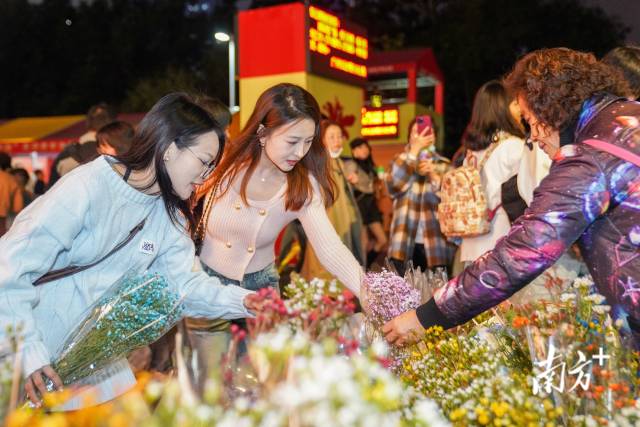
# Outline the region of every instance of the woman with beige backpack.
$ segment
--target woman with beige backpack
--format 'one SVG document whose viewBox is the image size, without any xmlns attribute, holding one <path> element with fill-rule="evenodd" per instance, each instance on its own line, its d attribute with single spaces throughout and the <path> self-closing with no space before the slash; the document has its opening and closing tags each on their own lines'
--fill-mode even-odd
<svg viewBox="0 0 640 427">
<path fill-rule="evenodd" d="M 479 168 L 480 177 L 486 200 L 488 215 L 489 229 L 487 233 L 475 236 L 462 237 L 460 260 L 464 263 L 472 262 L 481 255 L 494 247 L 498 239 L 506 235 L 511 226 L 507 213 L 501 203 L 501 185 L 518 173 L 524 147 L 524 133 L 509 109 L 511 101 L 500 81 L 493 80 L 486 83 L 479 89 L 475 96 L 471 119 L 462 138 L 468 153 L 463 165 L 476 164 Z"/>
</svg>

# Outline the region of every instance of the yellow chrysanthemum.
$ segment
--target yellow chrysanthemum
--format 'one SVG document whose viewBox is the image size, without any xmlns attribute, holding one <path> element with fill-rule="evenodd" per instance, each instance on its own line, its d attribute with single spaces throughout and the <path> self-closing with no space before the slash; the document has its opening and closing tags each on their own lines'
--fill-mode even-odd
<svg viewBox="0 0 640 427">
<path fill-rule="evenodd" d="M 32 417 L 33 413 L 30 409 L 18 409 L 9 415 L 6 421 L 6 427 L 22 427 L 28 425 L 28 424 Z"/>
<path fill-rule="evenodd" d="M 507 412 L 509 410 L 509 406 L 507 403 L 503 402 L 498 403 L 496 402 L 492 402 L 490 406 L 490 408 L 495 415 L 500 418 L 504 416 Z"/>
<path fill-rule="evenodd" d="M 480 425 L 485 425 L 489 424 L 490 420 L 489 416 L 485 413 L 484 412 L 480 415 L 479 415 L 477 420 Z"/>
<path fill-rule="evenodd" d="M 450 420 L 455 422 L 456 421 L 463 419 L 466 415 L 466 409 L 462 408 L 457 408 L 450 413 Z"/>
<path fill-rule="evenodd" d="M 46 393 L 43 397 L 43 403 L 46 408 L 53 408 L 60 405 L 64 404 L 71 396 L 71 391 L 66 389 L 65 390 L 57 392 L 50 393 Z"/>
<path fill-rule="evenodd" d="M 109 422 L 108 423 L 109 427 L 128 427 L 129 425 L 128 419 L 126 415 L 122 413 L 116 413 L 109 418 Z"/>
<path fill-rule="evenodd" d="M 58 413 L 54 413 L 41 418 L 38 424 L 38 427 L 67 427 L 68 425 L 67 421 L 64 415 Z"/>
</svg>

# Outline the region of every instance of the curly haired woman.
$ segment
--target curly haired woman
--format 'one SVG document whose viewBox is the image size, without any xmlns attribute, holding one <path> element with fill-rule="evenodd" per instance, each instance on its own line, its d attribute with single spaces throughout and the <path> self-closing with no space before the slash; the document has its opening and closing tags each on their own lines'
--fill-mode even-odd
<svg viewBox="0 0 640 427">
<path fill-rule="evenodd" d="M 593 55 L 562 48 L 534 51 L 518 61 L 504 83 L 515 96 L 531 129 L 531 137 L 554 160 L 550 172 L 536 190 L 530 207 L 495 248 L 478 259 L 462 273 L 434 294 L 434 298 L 414 311 L 409 311 L 391 320 L 384 328 L 387 341 L 403 343 L 416 331 L 436 325 L 448 328 L 464 323 L 480 313 L 498 304 L 529 283 L 551 265 L 576 241 L 599 291 L 612 307 L 612 316 L 627 320 L 636 347 L 640 348 L 640 104 L 621 97 L 629 91 L 618 71 L 596 60 Z"/>
</svg>

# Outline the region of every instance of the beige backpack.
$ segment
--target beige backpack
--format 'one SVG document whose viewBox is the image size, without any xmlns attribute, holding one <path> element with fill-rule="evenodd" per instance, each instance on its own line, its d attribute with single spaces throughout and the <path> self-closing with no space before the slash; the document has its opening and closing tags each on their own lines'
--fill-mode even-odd
<svg viewBox="0 0 640 427">
<path fill-rule="evenodd" d="M 500 206 L 496 207 L 493 211 L 489 211 L 480 173 L 484 165 L 500 142 L 494 142 L 488 148 L 479 166 L 476 157 L 469 151 L 466 165 L 447 172 L 443 177 L 440 196 L 441 201 L 438 207 L 438 217 L 442 233 L 448 237 L 471 237 L 486 234 L 491 230 L 491 220 Z"/>
</svg>

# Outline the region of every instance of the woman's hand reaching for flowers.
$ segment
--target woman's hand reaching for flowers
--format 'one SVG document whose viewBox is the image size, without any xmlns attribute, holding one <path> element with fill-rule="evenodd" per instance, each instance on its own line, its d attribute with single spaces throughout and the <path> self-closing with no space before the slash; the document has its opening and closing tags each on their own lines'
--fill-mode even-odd
<svg viewBox="0 0 640 427">
<path fill-rule="evenodd" d="M 262 311 L 264 307 L 268 302 L 269 300 L 263 297 L 259 296 L 259 294 L 254 292 L 245 296 L 243 303 L 246 309 L 252 312 L 258 312 Z"/>
<path fill-rule="evenodd" d="M 419 321 L 415 310 L 410 310 L 392 319 L 385 324 L 382 329 L 386 339 L 389 343 L 401 346 L 410 343 L 414 342 L 423 335 L 425 331 Z"/>
</svg>

